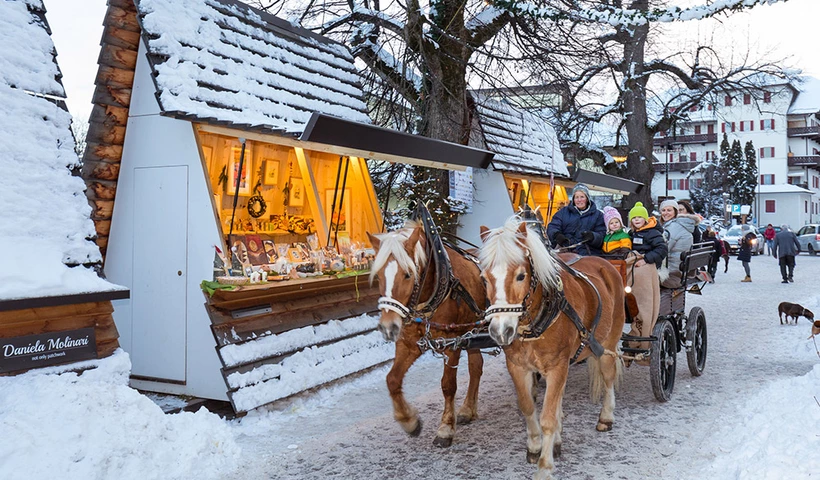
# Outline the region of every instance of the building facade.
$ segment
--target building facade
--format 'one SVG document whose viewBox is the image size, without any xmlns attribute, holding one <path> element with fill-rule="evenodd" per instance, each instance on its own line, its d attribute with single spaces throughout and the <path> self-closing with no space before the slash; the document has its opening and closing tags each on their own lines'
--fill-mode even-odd
<svg viewBox="0 0 820 480">
<path fill-rule="evenodd" d="M 699 174 L 689 172 L 703 162 L 718 159 L 720 152 L 720 144 L 725 132 L 730 143 L 738 139 L 743 147 L 752 140 L 758 159 L 758 180 L 757 203 L 751 207 L 757 224 L 788 223 L 794 227 L 820 220 L 820 81 L 807 77 L 801 84 L 771 84 L 759 95 L 747 93 L 722 94 L 714 104 L 694 108 L 687 112 L 688 120 L 677 125 L 674 131 L 663 132 L 654 138 L 655 156 L 655 175 L 651 190 L 658 197 L 690 198 L 689 190 L 699 187 L 702 180 Z"/>
</svg>

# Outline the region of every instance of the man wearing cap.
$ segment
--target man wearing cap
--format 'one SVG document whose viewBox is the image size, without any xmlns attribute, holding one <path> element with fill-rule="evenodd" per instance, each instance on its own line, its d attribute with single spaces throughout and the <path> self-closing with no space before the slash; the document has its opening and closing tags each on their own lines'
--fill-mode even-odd
<svg viewBox="0 0 820 480">
<path fill-rule="evenodd" d="M 575 252 L 584 255 L 598 255 L 602 253 L 601 248 L 607 229 L 602 213 L 591 200 L 588 187 L 579 183 L 571 191 L 571 203 L 561 209 L 554 215 L 547 228 L 547 234 L 552 245 L 556 247 L 573 245 L 583 243 L 575 248 Z"/>
</svg>

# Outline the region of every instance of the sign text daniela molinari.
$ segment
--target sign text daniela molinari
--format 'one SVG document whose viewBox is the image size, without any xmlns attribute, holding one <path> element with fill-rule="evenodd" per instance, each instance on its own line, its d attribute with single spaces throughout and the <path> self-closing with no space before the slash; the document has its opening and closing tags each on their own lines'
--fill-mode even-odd
<svg viewBox="0 0 820 480">
<path fill-rule="evenodd" d="M 73 330 L 7 338 L 0 339 L 0 373 L 22 371 L 34 368 L 57 364 L 74 362 L 88 359 L 97 358 L 95 332 L 94 328 L 84 328 Z"/>
</svg>

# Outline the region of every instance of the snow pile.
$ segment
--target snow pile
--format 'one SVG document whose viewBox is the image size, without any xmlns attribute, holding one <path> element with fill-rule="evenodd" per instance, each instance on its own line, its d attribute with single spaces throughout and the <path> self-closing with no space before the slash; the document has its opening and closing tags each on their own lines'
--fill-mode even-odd
<svg viewBox="0 0 820 480">
<path fill-rule="evenodd" d="M 131 366 L 129 356 L 120 349 L 107 359 L 85 362 L 97 367 L 79 375 L 73 372 L 59 373 L 58 369 L 42 369 L 14 377 L 0 377 L 0 426 L 4 439 L 0 444 L 0 470 L 5 478 L 114 478 L 122 480 L 163 479 L 220 479 L 238 468 L 241 452 L 228 425 L 217 416 L 203 409 L 196 413 L 184 412 L 168 416 L 149 399 L 127 386 Z"/>
<path fill-rule="evenodd" d="M 713 440 L 716 458 L 702 473 L 691 478 L 780 479 L 812 478 L 820 473 L 820 456 L 818 450 L 820 441 L 820 364 L 803 377 L 783 379 L 770 384 L 748 401 L 737 413 L 742 422 L 724 427 Z"/>
<path fill-rule="evenodd" d="M 181 112 L 201 118 L 254 125 L 300 133 L 314 111 L 358 122 L 369 123 L 357 72 L 350 52 L 343 46 L 304 31 L 298 36 L 281 29 L 299 30 L 284 21 L 251 9 L 214 1 L 190 0 L 139 0 L 138 7 L 142 17 L 141 25 L 149 36 L 148 49 L 151 54 L 168 60 L 153 63 L 161 106 L 165 112 Z"/>
<path fill-rule="evenodd" d="M 7 253 L 4 267 L 0 271 L 0 300 L 115 290 L 120 288 L 99 278 L 92 270 L 82 267 L 70 268 L 66 265 L 99 263 L 102 259 L 97 245 L 90 240 L 96 233 L 90 217 L 91 209 L 84 194 L 86 186 L 80 177 L 72 176 L 70 169 L 78 166 L 79 160 L 74 150 L 74 140 L 70 130 L 70 115 L 54 102 L 30 94 L 22 89 L 33 90 L 37 93 L 62 93 L 62 87 L 53 79 L 58 70 L 52 56 L 53 46 L 44 28 L 21 2 L 0 2 L 0 90 L 0 226 L 0 250 Z"/>
</svg>

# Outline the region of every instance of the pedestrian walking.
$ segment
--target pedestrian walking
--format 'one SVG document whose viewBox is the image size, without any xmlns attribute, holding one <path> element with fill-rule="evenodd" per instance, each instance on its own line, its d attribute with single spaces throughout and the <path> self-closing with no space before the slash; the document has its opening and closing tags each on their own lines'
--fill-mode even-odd
<svg viewBox="0 0 820 480">
<path fill-rule="evenodd" d="M 766 228 L 763 233 L 764 237 L 768 250 L 768 254 L 774 256 L 773 250 L 774 242 L 775 237 L 777 233 L 772 225 L 773 224 L 768 224 Z"/>
<path fill-rule="evenodd" d="M 730 247 L 729 243 L 725 239 L 721 239 L 721 256 L 724 261 L 724 273 L 728 273 L 728 268 L 730 256 Z"/>
<path fill-rule="evenodd" d="M 748 225 L 743 225 L 741 228 L 743 235 L 740 242 L 740 246 L 737 259 L 742 262 L 746 276 L 740 281 L 745 283 L 752 282 L 750 274 L 750 266 L 752 242 L 756 237 Z"/>
<path fill-rule="evenodd" d="M 782 278 L 782 283 L 794 283 L 793 276 L 795 265 L 795 256 L 800 253 L 800 246 L 796 235 L 792 232 L 787 224 L 783 224 L 780 231 L 775 237 L 773 243 L 773 256 L 779 260 L 780 269 Z"/>
</svg>

